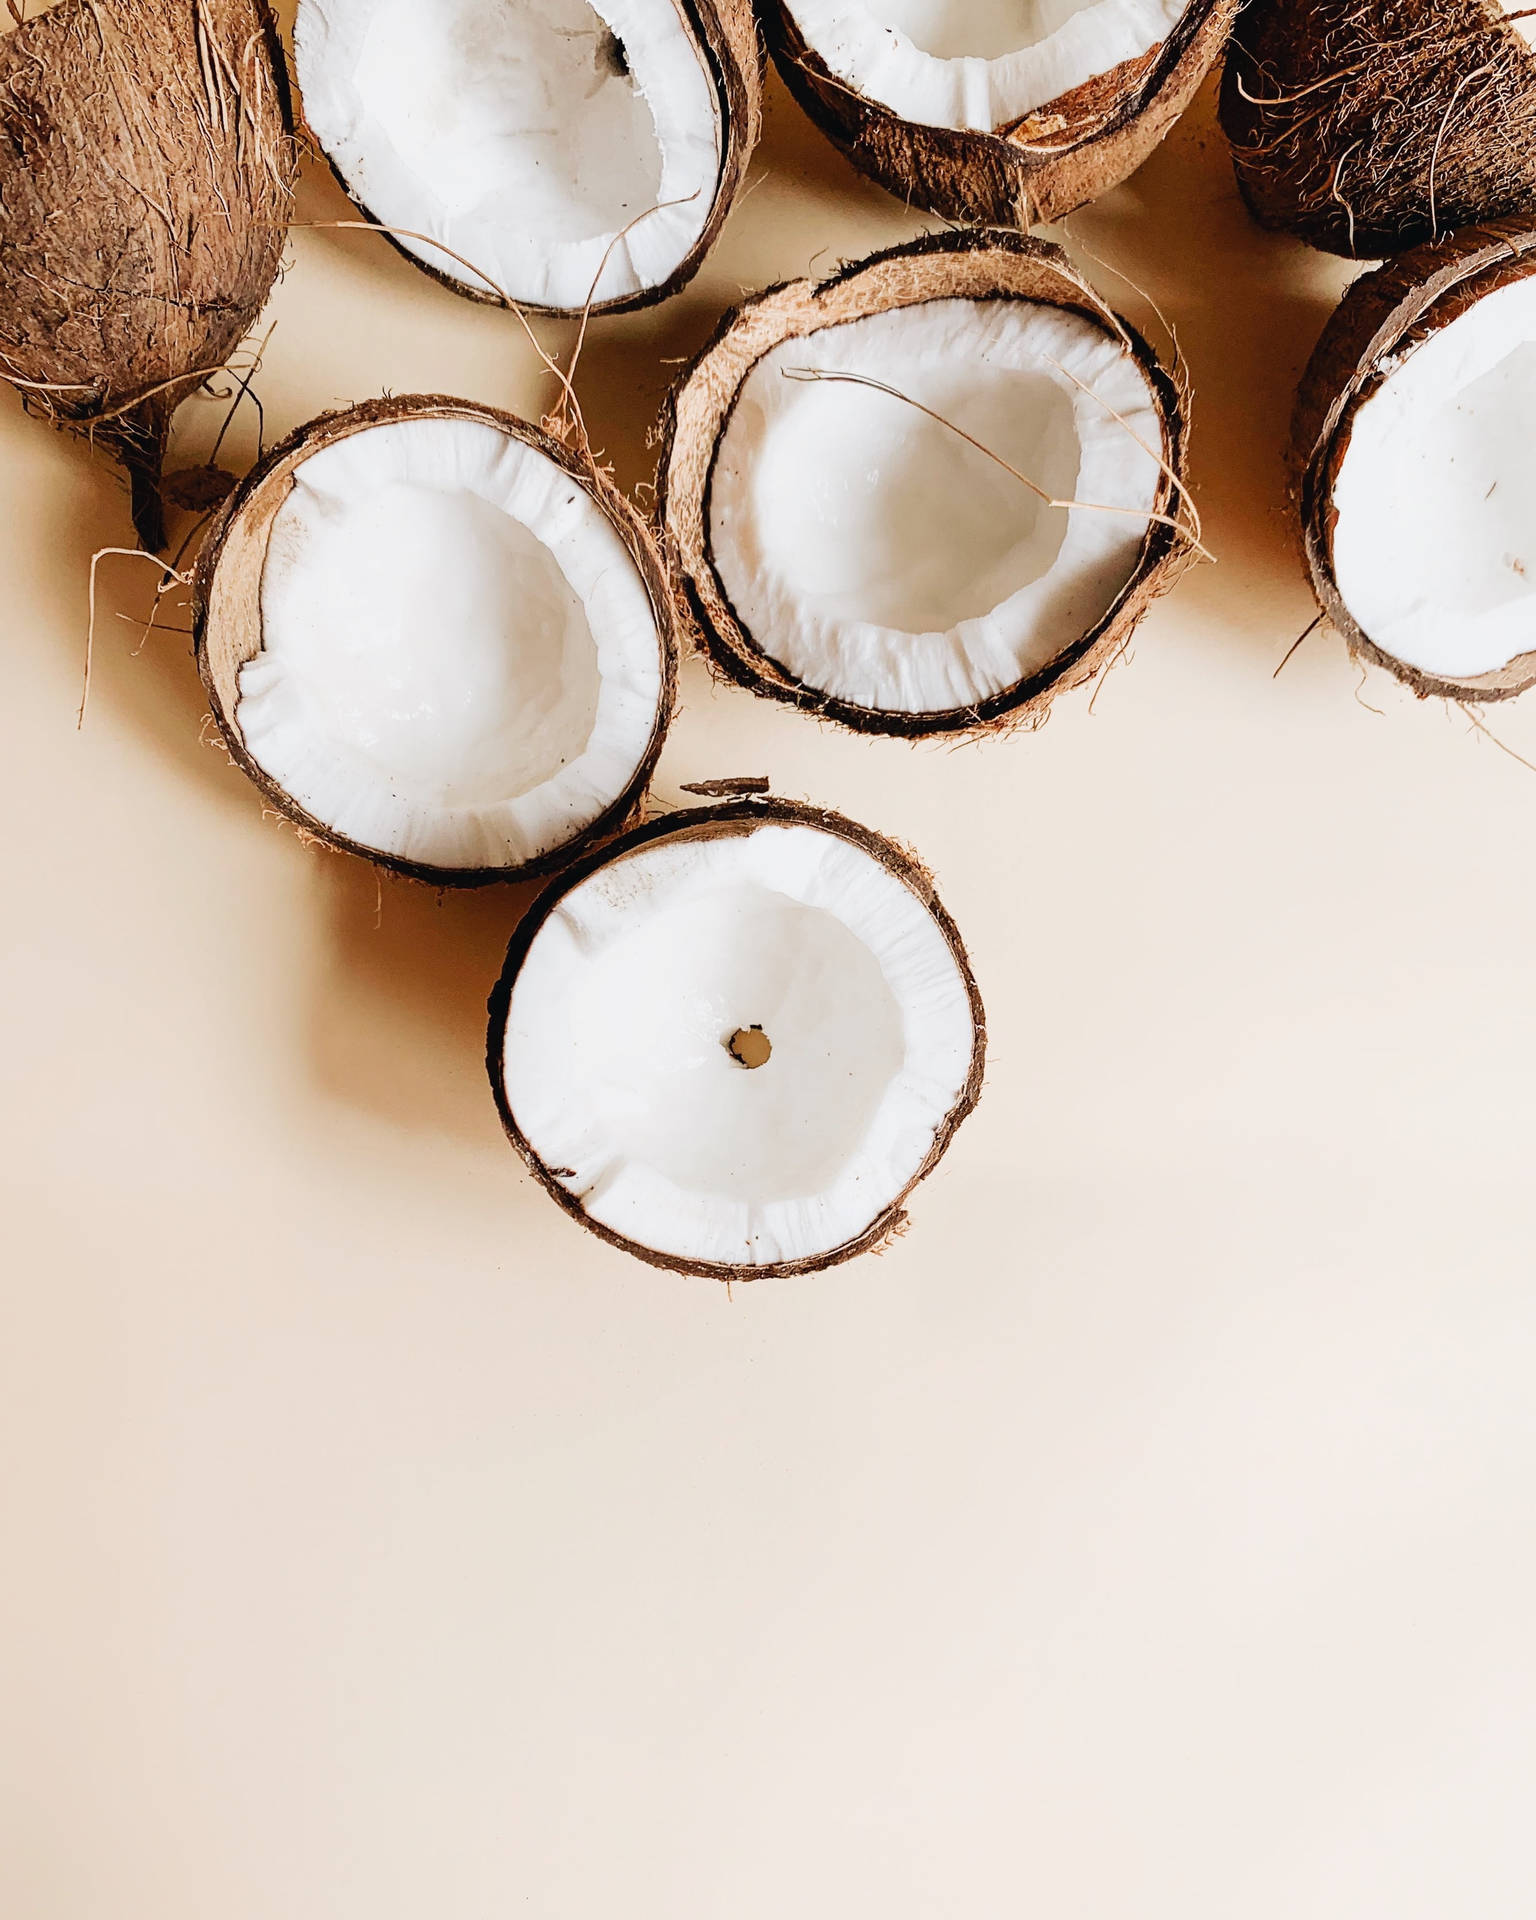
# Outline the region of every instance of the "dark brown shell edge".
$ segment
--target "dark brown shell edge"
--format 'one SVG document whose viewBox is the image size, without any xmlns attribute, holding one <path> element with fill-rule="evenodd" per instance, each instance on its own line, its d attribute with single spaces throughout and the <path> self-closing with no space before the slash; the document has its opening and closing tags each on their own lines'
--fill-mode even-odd
<svg viewBox="0 0 1536 1920">
<path fill-rule="evenodd" d="M 796 305 L 812 315 L 836 292 L 893 265 L 911 263 L 915 275 L 934 284 L 911 300 L 877 300 L 844 319 L 935 298 L 1036 298 L 1073 309 L 1121 338 L 1149 379 L 1164 424 L 1163 460 L 1182 486 L 1185 475 L 1187 394 L 1140 334 L 1093 295 L 1059 246 L 1006 228 L 933 233 L 850 263 L 822 282 L 803 279 L 768 288 L 725 314 L 708 342 L 681 372 L 664 401 L 658 433 L 656 515 L 694 627 L 713 667 L 733 683 L 861 733 L 910 738 L 987 733 L 1004 727 L 1040 725 L 1056 695 L 1086 685 L 1118 654 L 1154 600 L 1172 587 L 1194 553 L 1187 536 L 1163 520 L 1150 524 L 1134 575 L 1100 623 L 1038 672 L 973 706 L 926 713 L 898 713 L 858 706 L 802 684 L 772 662 L 741 624 L 708 557 L 708 487 L 718 443 L 750 363 L 713 421 L 704 484 L 681 510 L 674 468 L 679 444 L 679 408 L 709 359 L 737 328 Z M 986 292 L 956 286 L 957 263 L 992 255 L 1020 277 L 1038 278 L 1039 290 L 1028 293 L 998 285 Z M 1154 510 L 1174 516 L 1179 488 L 1165 475 Z M 765 337 L 754 360 L 795 330 L 787 326 Z"/>
<path fill-rule="evenodd" d="M 908 122 L 835 76 L 802 37 L 785 0 L 768 0 L 763 10 L 765 37 L 777 68 L 803 110 L 860 171 L 904 202 L 952 220 L 1022 228 L 1059 219 L 1123 181 L 1141 165 L 1186 107 L 1222 48 L 1240 0 L 1194 0 L 1167 39 L 1149 53 L 1048 103 L 1013 128 L 985 134 Z"/>
<path fill-rule="evenodd" d="M 1536 56 L 1504 15 L 1484 0 L 1249 0 L 1237 18 L 1222 75 L 1220 115 L 1242 197 L 1261 226 L 1295 234 L 1319 248 L 1353 258 L 1376 259 L 1477 223 L 1536 210 Z"/>
<path fill-rule="evenodd" d="M 32 410 L 108 448 L 129 474 L 135 528 L 145 548 L 158 552 L 167 542 L 160 478 L 172 413 L 210 371 L 222 365 L 253 324 L 276 277 L 288 226 L 294 165 L 291 98 L 275 20 L 265 0 L 170 0 L 67 0 L 0 40 L 0 249 L 8 302 L 0 323 L 0 364 Z"/>
<path fill-rule="evenodd" d="M 632 829 L 568 867 L 535 902 L 513 933 L 501 974 L 488 1000 L 487 1071 L 504 1131 L 534 1177 L 565 1212 L 600 1239 L 647 1264 L 669 1272 L 733 1282 L 817 1272 L 878 1249 L 906 1229 L 905 1200 L 943 1157 L 956 1130 L 980 1098 L 985 1066 L 986 1026 L 984 1007 L 959 930 L 937 897 L 931 875 L 912 854 L 891 840 L 838 813 L 787 799 L 765 796 L 680 809 Z M 826 1253 L 795 1260 L 757 1265 L 685 1260 L 644 1246 L 589 1218 L 575 1196 L 554 1177 L 516 1124 L 502 1069 L 505 1029 L 516 978 L 537 933 L 568 891 L 595 871 L 646 844 L 675 835 L 725 835 L 751 831 L 767 821 L 808 825 L 852 843 L 876 859 L 906 885 L 932 916 L 950 948 L 965 985 L 973 1021 L 973 1047 L 967 1075 L 924 1160 L 903 1188 L 859 1236 Z"/>
<path fill-rule="evenodd" d="M 707 58 L 721 113 L 722 137 L 721 168 L 709 217 L 695 245 L 664 282 L 632 294 L 590 304 L 591 316 L 641 311 L 669 299 L 692 280 L 716 242 L 742 184 L 762 128 L 762 80 L 765 58 L 749 0 L 675 0 Z M 343 172 L 306 122 L 303 134 L 362 216 L 403 259 L 454 294 L 482 305 L 515 308 L 526 313 L 572 318 L 581 308 L 548 308 L 532 302 L 504 300 L 500 293 L 474 287 L 451 272 L 425 261 L 396 235 L 357 197 Z"/>
<path fill-rule="evenodd" d="M 1536 683 L 1536 651 L 1523 654 L 1493 672 L 1465 680 L 1447 679 L 1410 666 L 1375 644 L 1354 619 L 1338 590 L 1332 566 L 1333 485 L 1347 448 L 1356 408 L 1378 390 L 1402 356 L 1493 289 L 1536 272 L 1536 227 L 1513 220 L 1469 228 L 1447 239 L 1407 251 L 1353 283 L 1327 325 L 1306 367 L 1297 393 L 1289 455 L 1297 533 L 1319 612 L 1343 637 L 1352 656 L 1388 671 L 1422 697 L 1485 701 L 1511 699 Z"/>
<path fill-rule="evenodd" d="M 603 473 L 531 423 L 487 405 L 438 394 L 383 398 L 318 416 L 271 449 L 224 504 L 200 551 L 192 587 L 194 645 L 198 667 L 212 713 L 231 756 L 268 804 L 307 836 L 334 849 L 359 856 L 394 873 L 440 887 L 470 887 L 540 878 L 556 871 L 633 820 L 654 773 L 676 702 L 678 651 L 676 599 L 651 527 Z M 582 486 L 614 526 L 639 570 L 655 615 L 662 660 L 662 687 L 650 741 L 628 785 L 603 813 L 570 841 L 518 867 L 440 868 L 389 854 L 352 841 L 306 811 L 251 758 L 219 685 L 220 671 L 212 655 L 219 636 L 212 629 L 213 594 L 219 566 L 239 522 L 264 489 L 325 445 L 375 425 L 422 417 L 457 417 L 491 425 L 540 451 Z M 254 615 L 255 635 L 246 630 L 233 650 L 241 665 L 260 649 L 259 609 Z"/>
</svg>

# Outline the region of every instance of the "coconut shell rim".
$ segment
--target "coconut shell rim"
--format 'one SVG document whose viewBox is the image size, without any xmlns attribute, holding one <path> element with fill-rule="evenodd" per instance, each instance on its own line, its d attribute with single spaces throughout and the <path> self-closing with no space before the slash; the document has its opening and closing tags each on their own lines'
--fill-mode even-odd
<svg viewBox="0 0 1536 1920">
<path fill-rule="evenodd" d="M 528 909 L 512 933 L 500 973 L 488 999 L 486 1066 L 498 1114 L 508 1139 L 540 1186 L 584 1229 L 615 1248 L 661 1271 L 734 1283 L 824 1271 L 884 1246 L 905 1229 L 907 1198 L 943 1159 L 955 1133 L 980 1099 L 985 1069 L 987 1030 L 983 1002 L 959 928 L 938 897 L 931 874 L 915 856 L 892 839 L 836 811 L 769 794 L 756 794 L 700 806 L 684 806 L 629 828 L 603 846 L 589 850 L 552 880 Z M 857 846 L 902 881 L 936 922 L 956 963 L 967 994 L 972 1023 L 972 1049 L 967 1075 L 919 1167 L 861 1234 L 824 1253 L 762 1264 L 699 1260 L 669 1255 L 639 1243 L 591 1218 L 576 1197 L 557 1180 L 516 1123 L 502 1065 L 506 1025 L 516 980 L 533 942 L 565 895 L 590 875 L 646 845 L 678 835 L 732 836 L 775 822 L 810 826 Z"/>
<path fill-rule="evenodd" d="M 695 630 L 701 636 L 708 661 L 724 678 L 759 695 L 862 734 L 910 739 L 983 736 L 1043 712 L 1055 695 L 1091 681 L 1139 623 L 1153 600 L 1172 587 L 1194 552 L 1186 532 L 1163 521 L 1150 521 L 1135 568 L 1113 603 L 1087 633 L 1029 676 L 973 705 L 915 713 L 861 706 L 754 664 L 771 658 L 749 633 L 712 565 L 713 587 L 745 644 L 739 648 L 720 634 L 672 529 L 670 469 L 678 432 L 678 402 L 695 375 L 741 321 L 764 305 L 801 289 L 813 301 L 892 261 L 997 252 L 1030 258 L 1058 275 L 1077 296 L 1052 303 L 1076 311 L 1122 341 L 1147 377 L 1165 431 L 1161 458 L 1179 484 L 1163 474 L 1153 510 L 1170 513 L 1187 481 L 1188 393 L 1140 332 L 1090 289 L 1059 245 L 1007 228 L 969 228 L 935 231 L 843 264 L 821 280 L 806 277 L 777 282 L 731 307 L 668 388 L 659 420 L 655 512 Z M 709 489 L 722 438 L 751 367 L 737 384 L 715 428 L 701 508 L 707 530 Z M 874 306 L 850 319 L 943 298 L 1032 299 L 1003 289 L 991 295 L 955 294 L 939 289 L 923 298 Z"/>
<path fill-rule="evenodd" d="M 464 889 L 547 878 L 632 821 L 652 781 L 676 706 L 679 652 L 675 601 L 664 560 L 650 527 L 625 496 L 594 467 L 533 423 L 488 404 L 435 393 L 376 399 L 324 412 L 297 428 L 270 449 L 230 495 L 213 522 L 199 552 L 192 583 L 193 645 L 199 676 L 225 747 L 265 802 L 305 836 L 405 878 L 444 888 Z M 662 675 L 656 715 L 646 749 L 625 787 L 592 822 L 568 840 L 529 861 L 513 865 L 464 868 L 435 865 L 366 846 L 314 816 L 252 758 L 233 715 L 226 711 L 210 658 L 209 625 L 214 579 L 236 521 L 296 454 L 295 466 L 327 445 L 380 425 L 421 418 L 460 418 L 489 425 L 536 449 L 582 486 L 619 535 L 642 580 L 655 620 Z"/>
</svg>

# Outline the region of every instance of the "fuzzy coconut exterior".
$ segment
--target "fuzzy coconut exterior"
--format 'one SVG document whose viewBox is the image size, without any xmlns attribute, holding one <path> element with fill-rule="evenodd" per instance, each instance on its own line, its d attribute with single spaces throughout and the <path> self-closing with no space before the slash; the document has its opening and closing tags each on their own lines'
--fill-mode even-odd
<svg viewBox="0 0 1536 1920">
<path fill-rule="evenodd" d="M 1476 223 L 1536 211 L 1536 54 L 1493 0 L 1250 0 L 1238 18 L 1223 74 L 1220 111 L 1241 193 L 1260 225 L 1296 234 L 1317 247 L 1349 257 L 1379 259 Z"/>
<path fill-rule="evenodd" d="M 906 1228 L 905 1200 L 942 1158 L 954 1134 L 980 1098 L 985 1068 L 986 1020 L 979 990 L 957 927 L 937 897 L 932 877 L 909 850 L 840 814 L 802 803 L 756 793 L 709 806 L 684 808 L 639 826 L 571 866 L 540 896 L 513 934 L 501 975 L 488 1002 L 487 1070 L 504 1130 L 533 1175 L 564 1211 L 597 1237 L 648 1264 L 672 1272 L 735 1282 L 824 1270 L 886 1245 Z M 704 839 L 744 835 L 768 824 L 808 826 L 847 841 L 877 861 L 915 895 L 939 927 L 960 972 L 970 1006 L 974 1035 L 969 1072 L 919 1168 L 861 1235 L 825 1253 L 799 1260 L 756 1265 L 686 1260 L 637 1243 L 593 1220 L 539 1156 L 519 1127 L 511 1107 L 502 1065 L 511 996 L 520 970 L 535 937 L 570 889 L 594 872 L 635 849 L 663 839 Z M 757 789 L 759 780 L 704 782 L 688 791 Z"/>
<path fill-rule="evenodd" d="M 668 299 L 691 281 L 714 245 L 742 185 L 762 128 L 762 83 L 765 60 L 750 0 L 675 0 L 690 37 L 704 54 L 721 118 L 721 164 L 715 196 L 705 224 L 694 246 L 664 282 L 628 295 L 591 303 L 584 311 L 596 315 L 642 310 Z M 390 231 L 357 195 L 345 174 L 327 152 L 326 159 L 334 177 L 367 222 L 378 227 L 393 248 L 412 265 L 457 295 L 481 304 L 566 316 L 582 311 L 513 301 L 500 292 L 480 289 L 427 262 Z M 318 152 L 325 150 L 311 128 L 306 134 Z"/>
<path fill-rule="evenodd" d="M 317 417 L 271 450 L 228 499 L 204 542 L 194 575 L 192 593 L 195 652 L 210 708 L 232 758 L 257 788 L 265 803 L 313 840 L 363 858 L 393 872 L 440 887 L 470 887 L 542 877 L 556 871 L 633 819 L 654 771 L 675 704 L 678 650 L 676 602 L 655 537 L 645 521 L 596 464 L 522 419 L 488 406 L 437 394 L 381 399 Z M 561 846 L 521 866 L 471 868 L 434 866 L 395 856 L 353 841 L 304 808 L 250 756 L 238 723 L 240 669 L 262 649 L 261 585 L 272 524 L 291 491 L 295 470 L 326 447 L 372 427 L 418 419 L 453 419 L 487 425 L 532 447 L 572 477 L 603 512 L 636 564 L 654 614 L 662 657 L 661 693 L 647 749 L 626 788 L 596 820 Z"/>
<path fill-rule="evenodd" d="M 1057 694 L 1087 684 L 1119 652 L 1154 600 L 1171 587 L 1193 554 L 1189 538 L 1176 524 L 1185 466 L 1187 396 L 1138 332 L 1106 306 L 1056 245 L 1015 233 L 996 231 L 935 233 L 848 265 L 826 281 L 798 280 L 769 289 L 726 315 L 715 335 L 674 385 L 663 408 L 657 483 L 658 514 L 697 629 L 713 666 L 737 684 L 860 732 L 910 737 L 986 732 L 1001 727 L 1040 724 Z M 740 620 L 712 561 L 709 536 L 711 479 L 721 440 L 744 382 L 758 360 L 783 341 L 873 314 L 950 298 L 1023 300 L 1070 309 L 1118 340 L 1145 372 L 1162 420 L 1164 473 L 1153 510 L 1169 518 L 1150 523 L 1133 576 L 1102 620 L 1038 672 L 974 705 L 918 714 L 855 705 L 797 681 L 767 655 Z"/>
<path fill-rule="evenodd" d="M 0 40 L 0 375 L 17 387 L 29 409 L 79 431 L 117 455 L 130 475 L 136 529 L 146 549 L 161 550 L 166 538 L 160 477 L 172 413 L 180 400 L 223 364 L 253 324 L 275 279 L 288 226 L 294 165 L 286 76 L 272 15 L 264 0 L 68 0 Z"/>
<path fill-rule="evenodd" d="M 764 10 L 764 35 L 785 83 L 807 114 L 860 171 L 906 203 L 952 220 L 1021 229 L 1060 219 L 1123 181 L 1141 165 L 1182 113 L 1221 51 L 1241 0 L 1192 0 L 1172 34 L 1159 45 L 1047 103 L 1019 121 L 987 133 L 909 122 L 834 74 L 802 36 L 784 0 L 770 0 Z"/>
<path fill-rule="evenodd" d="M 1467 679 L 1448 679 L 1409 665 L 1375 644 L 1355 619 L 1339 590 L 1333 567 L 1334 487 L 1360 406 L 1383 385 L 1403 356 L 1488 294 L 1536 272 L 1536 227 L 1510 220 L 1464 230 L 1448 240 L 1407 251 L 1353 283 L 1318 342 L 1298 391 L 1291 436 L 1290 459 L 1298 534 L 1320 613 L 1345 639 L 1352 656 L 1395 675 L 1421 697 L 1490 701 L 1512 698 L 1536 683 L 1536 653 L 1522 654 L 1495 671 Z"/>
</svg>

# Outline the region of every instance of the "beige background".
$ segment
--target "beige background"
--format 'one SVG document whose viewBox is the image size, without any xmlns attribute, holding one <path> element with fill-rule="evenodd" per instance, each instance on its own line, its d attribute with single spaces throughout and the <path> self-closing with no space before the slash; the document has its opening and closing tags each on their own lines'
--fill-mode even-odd
<svg viewBox="0 0 1536 1920">
<path fill-rule="evenodd" d="M 0 1407 L 0 1909 L 8 1920 L 825 1920 L 1042 1915 L 1057 1920 L 1494 1920 L 1536 1907 L 1535 1312 L 1530 1195 L 1536 1079 L 1536 778 L 1440 706 L 1417 706 L 1317 635 L 1271 679 L 1311 611 L 1277 512 L 1288 393 L 1345 270 L 1249 229 L 1205 101 L 1138 179 L 1071 223 L 1070 239 L 1144 286 L 1174 319 L 1197 386 L 1194 463 L 1214 566 L 1187 578 L 1099 693 L 1065 700 L 1042 734 L 949 750 L 841 737 L 690 671 L 659 784 L 759 770 L 919 846 L 970 942 L 993 1032 L 988 1092 L 890 1254 L 822 1276 L 727 1290 L 654 1273 L 585 1238 L 533 1188 L 502 1141 L 481 1071 L 483 1003 L 519 901 L 500 891 L 443 900 L 299 844 L 200 735 L 201 699 L 184 637 L 134 646 L 150 569 L 107 560 L 91 711 L 75 732 L 90 553 L 128 532 L 115 476 L 4 402 L 0 427 L 5 1022 Z M 444 293 L 368 234 L 296 233 L 260 387 L 271 432 L 378 391 L 440 388 L 527 409 L 540 390 L 514 324 Z M 580 377 L 594 432 L 633 481 L 664 380 L 738 292 L 916 232 L 922 223 L 856 179 L 775 89 L 753 186 L 696 287 L 655 314 L 596 326 Z M 300 217 L 343 218 L 342 197 L 312 168 Z M 1492 723 L 1536 759 L 1536 708 Z M 207 444 L 221 408 L 188 408 L 186 445 Z"/>
</svg>

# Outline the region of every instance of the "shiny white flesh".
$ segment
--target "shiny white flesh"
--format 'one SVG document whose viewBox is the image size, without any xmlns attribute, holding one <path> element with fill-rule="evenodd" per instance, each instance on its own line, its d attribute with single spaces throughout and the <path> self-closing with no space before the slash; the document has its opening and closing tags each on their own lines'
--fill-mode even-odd
<svg viewBox="0 0 1536 1920">
<path fill-rule="evenodd" d="M 723 434 L 710 486 L 710 542 L 716 573 L 756 645 L 803 684 L 865 708 L 908 714 L 974 706 L 1043 667 L 1100 622 L 1133 574 L 1160 484 L 1161 423 L 1144 372 L 1119 340 L 1079 315 L 1035 302 L 944 300 L 900 308 L 781 343 L 751 369 Z M 1073 510 L 1052 507 L 951 426 L 960 428 L 1055 499 L 1093 503 Z M 795 377 L 808 368 L 877 378 L 907 399 L 848 382 Z M 952 427 L 906 403 L 917 400 Z"/>
<path fill-rule="evenodd" d="M 672 0 L 488 0 L 302 0 L 294 34 L 306 118 L 357 198 L 421 260 L 478 291 L 500 290 L 521 303 L 571 310 L 662 284 L 695 246 L 710 213 L 719 179 L 722 127 L 714 83 Z"/>
<path fill-rule="evenodd" d="M 1535 275 L 1493 291 L 1420 344 L 1357 410 L 1334 488 L 1333 568 L 1338 590 L 1359 626 L 1378 647 L 1422 671 L 1457 678 L 1476 677 L 1536 648 L 1536 279 Z"/>
<path fill-rule="evenodd" d="M 924 1162 L 968 1075 L 975 1031 L 965 984 L 948 943 L 922 901 L 875 859 L 848 842 L 807 825 L 764 824 L 744 834 L 656 842 L 621 857 L 573 887 L 535 936 L 512 989 L 504 1049 L 505 1084 L 512 1114 L 536 1153 L 596 1223 L 677 1259 L 756 1266 L 821 1256 L 859 1237 L 902 1192 Z M 772 1049 L 764 1065 L 746 1068 L 728 1050 L 733 1032 L 760 1025 Z"/>
<path fill-rule="evenodd" d="M 1532 11 L 1528 0 L 1489 0 L 1494 11 L 1507 19 L 1509 23 L 1529 45 L 1536 47 L 1536 15 Z"/>
<path fill-rule="evenodd" d="M 1189 0 L 790 0 L 790 10 L 806 41 L 836 76 L 909 122 L 985 132 L 1006 127 L 1124 62 L 1141 58 L 1166 39 L 1184 12 Z"/>
<path fill-rule="evenodd" d="M 261 585 L 263 650 L 242 669 L 236 724 L 253 759 L 315 818 L 368 849 L 443 868 L 515 867 L 556 849 L 592 823 L 624 791 L 644 756 L 661 701 L 662 654 L 650 600 L 627 549 L 593 499 L 548 457 L 485 422 L 421 418 L 371 427 L 318 451 L 295 470 L 292 490 L 274 520 Z"/>
</svg>

